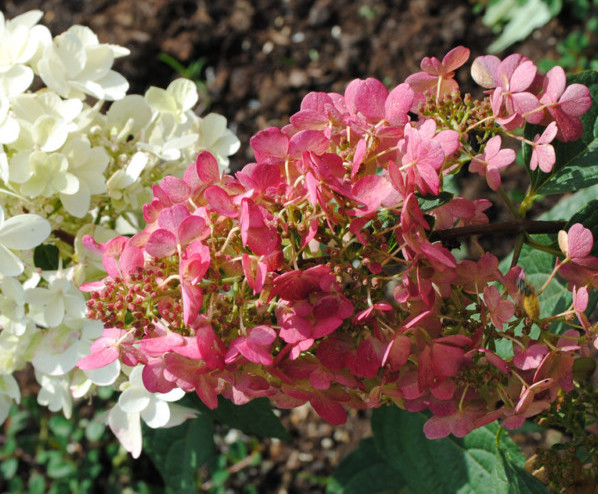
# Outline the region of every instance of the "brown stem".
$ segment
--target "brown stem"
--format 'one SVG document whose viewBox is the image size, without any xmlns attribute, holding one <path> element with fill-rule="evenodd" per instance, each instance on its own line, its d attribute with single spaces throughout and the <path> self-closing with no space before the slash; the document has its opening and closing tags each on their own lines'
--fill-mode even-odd
<svg viewBox="0 0 598 494">
<path fill-rule="evenodd" d="M 74 246 L 75 238 L 75 236 L 69 233 L 62 230 L 53 230 L 52 233 L 55 237 L 61 240 L 71 246 Z"/>
<path fill-rule="evenodd" d="M 454 240 L 463 237 L 478 235 L 517 235 L 521 233 L 536 234 L 554 234 L 559 232 L 566 225 L 566 221 L 549 221 L 527 220 L 517 220 L 488 224 L 463 227 L 440 230 L 432 232 L 430 236 L 430 241 L 445 241 Z"/>
</svg>

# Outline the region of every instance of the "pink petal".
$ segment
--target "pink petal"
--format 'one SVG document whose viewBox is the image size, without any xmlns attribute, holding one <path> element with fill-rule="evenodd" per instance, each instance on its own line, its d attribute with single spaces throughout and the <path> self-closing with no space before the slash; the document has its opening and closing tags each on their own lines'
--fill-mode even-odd
<svg viewBox="0 0 598 494">
<path fill-rule="evenodd" d="M 204 190 L 204 197 L 212 209 L 219 214 L 230 218 L 234 218 L 238 216 L 238 211 L 228 193 L 220 187 L 216 185 L 212 185 Z"/>
<path fill-rule="evenodd" d="M 186 207 L 180 204 L 170 207 L 165 209 L 161 211 L 158 217 L 158 224 L 160 228 L 165 229 L 173 233 L 177 232 L 179 226 L 182 221 L 190 215 L 190 214 Z"/>
<path fill-rule="evenodd" d="M 571 117 L 579 117 L 588 111 L 592 104 L 592 99 L 589 90 L 586 86 L 579 84 L 571 84 L 565 91 L 559 100 L 559 103 L 561 110 Z"/>
<path fill-rule="evenodd" d="M 568 241 L 568 255 L 572 258 L 582 258 L 589 255 L 593 246 L 593 239 L 592 232 L 579 223 L 575 223 L 569 230 L 567 235 Z"/>
<path fill-rule="evenodd" d="M 353 187 L 352 193 L 359 202 L 363 203 L 367 207 L 360 212 L 367 213 L 371 212 L 377 209 L 385 199 L 393 190 L 392 185 L 384 177 L 377 175 L 368 175 L 358 180 Z"/>
<path fill-rule="evenodd" d="M 168 194 L 170 200 L 171 200 L 175 203 L 182 203 L 188 199 L 191 191 L 189 185 L 183 180 L 173 176 L 167 175 L 169 176 L 164 177 L 160 183 L 160 188 Z"/>
<path fill-rule="evenodd" d="M 460 67 L 466 63 L 470 55 L 470 51 L 468 48 L 461 46 L 457 46 L 448 52 L 443 58 L 442 63 L 444 67 L 445 72 L 450 72 Z"/>
<path fill-rule="evenodd" d="M 495 75 L 501 62 L 499 58 L 493 55 L 489 55 L 485 56 L 477 57 L 472 64 L 471 71 L 472 77 L 477 84 L 484 88 L 489 89 L 496 87 L 497 84 Z"/>
<path fill-rule="evenodd" d="M 544 93 L 541 98 L 541 102 L 544 103 L 549 101 L 553 102 L 557 102 L 565 90 L 566 84 L 566 76 L 562 66 L 556 66 L 549 70 L 545 77 L 545 84 Z"/>
<path fill-rule="evenodd" d="M 433 416 L 427 420 L 423 427 L 424 433 L 427 439 L 441 439 L 447 437 L 450 433 L 450 426 L 449 422 L 446 417 L 439 417 Z"/>
<path fill-rule="evenodd" d="M 196 170 L 199 177 L 205 184 L 217 182 L 220 180 L 220 172 L 217 161 L 212 154 L 206 151 L 199 153 L 196 162 Z"/>
<path fill-rule="evenodd" d="M 275 330 L 268 326 L 264 325 L 256 326 L 248 331 L 248 337 L 251 341 L 263 346 L 272 344 L 276 338 L 277 334 Z"/>
<path fill-rule="evenodd" d="M 337 402 L 324 398 L 311 398 L 310 402 L 317 414 L 332 425 L 341 425 L 345 423 L 347 419 L 347 414 L 344 408 Z"/>
<path fill-rule="evenodd" d="M 143 267 L 144 263 L 144 257 L 142 249 L 137 247 L 133 246 L 129 243 L 124 248 L 119 260 L 119 267 L 122 274 L 127 275 L 134 273 L 138 267 Z"/>
<path fill-rule="evenodd" d="M 254 152 L 257 163 L 263 162 L 273 158 L 281 158 L 287 155 L 289 143 L 289 137 L 281 132 L 281 130 L 277 127 L 270 127 L 259 132 L 250 139 L 250 144 Z"/>
<path fill-rule="evenodd" d="M 145 246 L 145 250 L 153 257 L 159 259 L 173 255 L 177 249 L 177 243 L 175 235 L 169 231 L 164 229 L 158 229 L 151 234 Z"/>
<path fill-rule="evenodd" d="M 578 312 L 584 312 L 587 308 L 589 301 L 588 291 L 586 287 L 574 287 L 573 294 L 574 310 Z"/>
<path fill-rule="evenodd" d="M 538 166 L 545 173 L 550 173 L 556 160 L 556 156 L 555 151 L 552 145 L 546 144 L 534 147 L 530 161 L 530 169 L 535 170 Z"/>
<path fill-rule="evenodd" d="M 407 83 L 414 92 L 419 93 L 424 93 L 437 87 L 438 76 L 430 74 L 426 72 L 417 72 L 417 73 L 410 75 L 405 79 L 405 83 Z"/>
<path fill-rule="evenodd" d="M 288 147 L 289 151 L 288 152 L 290 156 L 296 157 L 300 157 L 303 151 L 312 151 L 317 154 L 320 155 L 327 151 L 331 141 L 320 131 L 314 130 L 302 130 L 293 135 L 290 140 Z"/>
<path fill-rule="evenodd" d="M 520 64 L 513 73 L 510 79 L 510 91 L 514 93 L 523 92 L 532 84 L 537 72 L 537 68 L 534 63 L 528 60 Z"/>
<path fill-rule="evenodd" d="M 210 235 L 211 231 L 207 225 L 205 219 L 198 216 L 192 215 L 184 219 L 180 224 L 178 230 L 178 234 L 179 240 L 182 245 L 186 244 L 194 240 L 202 240 L 206 238 Z"/>
<path fill-rule="evenodd" d="M 102 350 L 84 357 L 77 362 L 77 367 L 83 370 L 96 369 L 106 366 L 118 359 L 119 355 L 119 350 L 116 346 L 112 345 L 106 347 Z"/>
<path fill-rule="evenodd" d="M 414 93 L 408 83 L 402 83 L 393 89 L 388 96 L 385 103 L 385 119 L 392 125 L 401 126 L 406 124 L 409 120 L 408 113 L 414 100 Z"/>
<path fill-rule="evenodd" d="M 449 156 L 453 154 L 460 146 L 459 139 L 460 136 L 458 132 L 451 130 L 445 130 L 440 132 L 433 137 L 434 141 L 439 143 L 445 156 Z"/>
<path fill-rule="evenodd" d="M 356 114 L 361 113 L 367 120 L 381 120 L 384 116 L 384 109 L 386 100 L 388 96 L 388 92 L 384 85 L 376 79 L 372 78 L 364 80 L 357 79 L 350 82 L 346 89 L 344 94 L 347 107 L 351 113 Z"/>
</svg>

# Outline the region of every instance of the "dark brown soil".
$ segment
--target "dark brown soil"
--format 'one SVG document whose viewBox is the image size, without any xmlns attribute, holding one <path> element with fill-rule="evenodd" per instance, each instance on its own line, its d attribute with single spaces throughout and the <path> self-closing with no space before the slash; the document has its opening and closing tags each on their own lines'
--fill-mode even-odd
<svg viewBox="0 0 598 494">
<path fill-rule="evenodd" d="M 150 85 L 165 87 L 176 75 L 172 68 L 159 60 L 158 55 L 165 52 L 186 66 L 199 59 L 205 60 L 201 74 L 209 95 L 209 110 L 224 114 L 242 143 L 241 151 L 230 161 L 234 170 L 253 160 L 248 138 L 267 126 L 287 124 L 289 115 L 298 110 L 302 97 L 311 90 L 343 92 L 348 82 L 355 78 L 376 77 L 389 86 L 402 82 L 406 76 L 418 70 L 420 60 L 425 56 L 441 57 L 450 49 L 461 44 L 470 48 L 473 56 L 481 55 L 494 36 L 473 11 L 473 2 L 453 0 L 229 0 L 45 0 L 0 0 L 0 8 L 8 19 L 28 10 L 42 8 L 46 13 L 42 21 L 56 35 L 74 24 L 88 25 L 97 33 L 101 41 L 123 45 L 131 50 L 131 56 L 117 61 L 116 67 L 131 83 L 130 92 L 143 94 Z M 283 414 L 295 440 L 290 445 L 268 441 L 264 445 L 262 466 L 248 469 L 251 484 L 261 493 L 292 493 L 323 492 L 326 486 L 316 479 L 329 476 L 338 462 L 370 431 L 366 414 L 352 414 L 346 427 L 334 428 L 319 419 L 308 409 Z M 535 58 L 550 56 L 564 29 L 556 20 L 514 50 Z"/>
</svg>

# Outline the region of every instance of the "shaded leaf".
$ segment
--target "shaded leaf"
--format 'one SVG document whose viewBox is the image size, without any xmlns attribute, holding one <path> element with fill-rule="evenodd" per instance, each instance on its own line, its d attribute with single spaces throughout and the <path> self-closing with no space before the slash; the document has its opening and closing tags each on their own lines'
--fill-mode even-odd
<svg viewBox="0 0 598 494">
<path fill-rule="evenodd" d="M 406 484 L 399 472 L 391 467 L 384 457 L 380 454 L 376 448 L 373 438 L 368 438 L 361 441 L 357 449 L 351 452 L 339 465 L 331 478 L 327 488 L 327 494 L 360 494 L 365 492 L 381 494 L 386 493 L 397 493 Z"/>
<path fill-rule="evenodd" d="M 516 444 L 504 434 L 500 437 L 500 450 L 496 440 L 498 425 L 494 424 L 475 430 L 462 439 L 451 436 L 444 439 L 431 441 L 425 438 L 422 429 L 426 419 L 422 414 L 410 413 L 391 406 L 375 410 L 372 419 L 372 427 L 375 443 L 380 453 L 401 475 L 412 492 L 504 494 L 547 494 L 544 486 L 520 467 L 523 463 L 524 459 Z"/>
<path fill-rule="evenodd" d="M 213 422 L 210 416 L 202 413 L 196 418 L 189 420 L 174 428 L 152 429 L 145 426 L 143 431 L 144 445 L 144 450 L 149 456 L 162 477 L 166 486 L 166 492 L 178 493 L 198 493 L 195 476 L 198 468 L 209 460 L 214 455 L 213 430 Z"/>
<path fill-rule="evenodd" d="M 34 266 L 43 270 L 57 270 L 59 266 L 59 250 L 56 246 L 52 245 L 40 245 L 34 248 Z"/>
</svg>

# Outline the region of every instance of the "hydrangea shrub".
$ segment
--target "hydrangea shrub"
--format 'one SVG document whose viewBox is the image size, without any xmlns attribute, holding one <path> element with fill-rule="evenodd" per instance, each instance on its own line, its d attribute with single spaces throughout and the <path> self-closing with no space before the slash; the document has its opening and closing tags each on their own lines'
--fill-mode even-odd
<svg viewBox="0 0 598 494">
<path fill-rule="evenodd" d="M 565 429 L 590 453 L 596 453 L 596 394 L 592 375 L 598 334 L 591 317 L 598 277 L 595 201 L 584 208 L 551 213 L 543 220 L 528 217 L 540 194 L 585 190 L 598 182 L 594 148 L 598 77 L 589 71 L 569 81 L 559 66 L 542 76 L 532 61 L 521 55 L 477 57 L 470 66 L 473 79 L 485 90 L 481 100 L 461 93 L 454 72 L 469 61 L 469 49 L 457 46 L 442 59 L 424 58 L 420 70 L 390 91 L 377 79 L 353 80 L 342 93 L 309 92 L 286 127 L 261 130 L 250 141 L 256 159 L 234 175 L 226 174 L 226 158 L 238 145 L 221 116 L 196 117 L 191 110 L 198 95 L 189 81 L 175 81 L 166 89 L 150 88 L 144 96 L 125 96 L 125 80 L 111 69 L 112 59 L 125 54 L 121 48 L 100 44 L 86 28 L 76 27 L 52 40 L 32 13 L 5 23 L 6 34 L 18 29 L 36 47 L 10 61 L 15 68 L 6 103 L 3 179 L 8 219 L 0 218 L 0 244 L 6 253 L 2 275 L 2 332 L 4 408 L 19 395 L 11 372 L 31 361 L 42 389 L 38 400 L 68 415 L 72 396 L 83 397 L 97 386 L 117 386 L 123 391 L 106 420 L 125 448 L 136 458 L 142 450 L 141 418 L 151 428 L 175 426 L 197 412 L 174 402 L 187 393 L 196 394 L 206 409 L 217 409 L 220 397 L 240 406 L 264 397 L 281 409 L 307 404 L 332 425 L 345 423 L 348 409 L 370 409 L 392 404 L 411 413 L 426 412 L 423 432 L 428 439 L 483 437 L 495 421 L 507 429 L 518 429 L 531 417 Z M 555 456 L 543 455 L 527 466 L 555 489 L 593 483 L 597 465 L 591 462 L 572 479 L 549 468 Z M 455 186 L 465 173 L 480 175 L 511 216 L 508 221 L 490 222 L 490 199 L 460 195 Z M 518 166 L 513 143 L 521 146 L 530 187 L 519 198 L 502 183 L 509 169 Z M 54 245 L 69 267 L 41 271 L 31 249 L 42 242 Z M 474 240 L 479 235 L 514 238 L 513 254 L 503 261 Z M 48 89 L 28 94 L 27 75 L 40 77 Z M 87 106 L 84 96 L 114 101 L 104 115 L 99 104 Z M 430 489 L 423 480 L 414 480 L 410 488 Z M 393 453 L 378 443 L 378 453 Z M 458 248 L 471 239 L 469 250 Z"/>
</svg>

